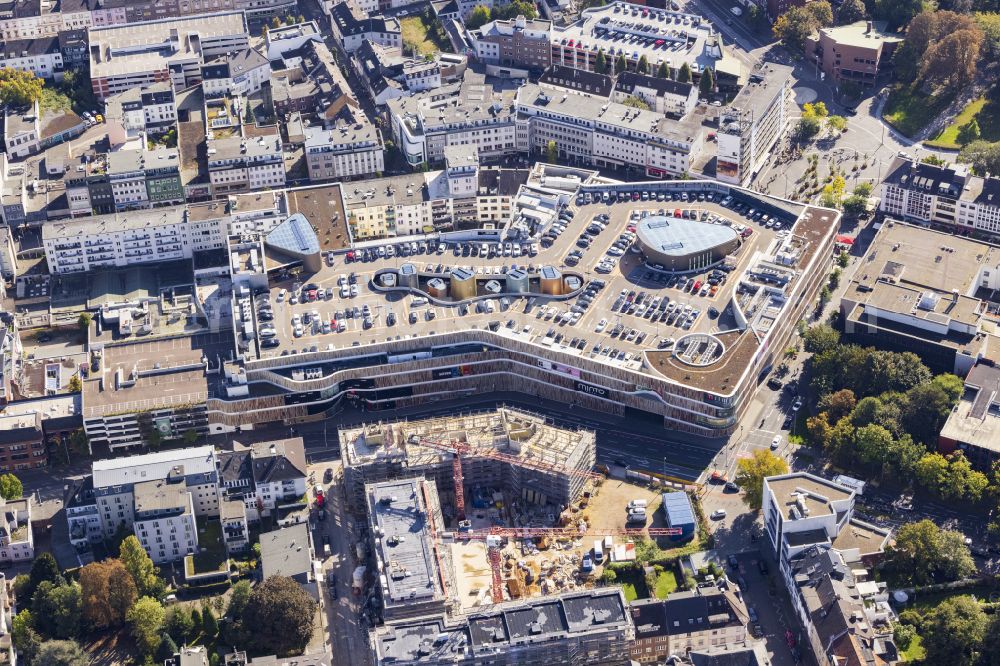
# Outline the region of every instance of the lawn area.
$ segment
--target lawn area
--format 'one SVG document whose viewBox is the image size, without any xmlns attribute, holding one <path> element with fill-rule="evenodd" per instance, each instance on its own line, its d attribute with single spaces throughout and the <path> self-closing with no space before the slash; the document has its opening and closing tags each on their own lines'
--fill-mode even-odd
<svg viewBox="0 0 1000 666">
<path fill-rule="evenodd" d="M 895 86 L 892 91 L 883 111 L 883 118 L 896 129 L 905 135 L 912 136 L 916 134 L 933 120 L 951 101 L 951 97 L 944 95 L 938 95 L 928 96 L 917 88 L 901 86 Z"/>
<path fill-rule="evenodd" d="M 616 571 L 617 575 L 616 584 L 621 585 L 624 594 L 628 603 L 637 599 L 644 599 L 650 597 L 649 592 L 641 569 L 625 569 Z"/>
<path fill-rule="evenodd" d="M 221 524 L 217 521 L 208 521 L 203 528 L 199 529 L 198 539 L 200 548 L 205 550 L 185 558 L 186 575 L 190 576 L 200 574 L 222 571 L 228 568 L 228 560 L 226 550 L 222 538 Z"/>
<path fill-rule="evenodd" d="M 449 51 L 448 43 L 442 40 L 442 36 L 438 35 L 434 26 L 427 23 L 422 14 L 401 19 L 402 39 L 405 47 L 409 50 L 414 50 L 424 56 L 432 55 L 439 51 Z"/>
<path fill-rule="evenodd" d="M 910 663 L 921 662 L 925 656 L 925 651 L 923 647 L 921 639 L 919 635 L 915 635 L 912 640 L 907 650 L 903 651 L 902 654 L 905 659 L 905 661 Z"/>
<path fill-rule="evenodd" d="M 929 147 L 944 149 L 957 149 L 961 147 L 957 142 L 959 129 L 975 118 L 979 126 L 982 139 L 990 141 L 1000 141 L 1000 101 L 996 90 L 990 92 L 988 96 L 984 96 L 970 102 L 954 120 L 937 137 L 924 143 Z"/>
<path fill-rule="evenodd" d="M 657 575 L 655 587 L 655 594 L 658 599 L 664 599 L 678 588 L 678 584 L 675 573 L 671 570 L 666 570 Z"/>
</svg>

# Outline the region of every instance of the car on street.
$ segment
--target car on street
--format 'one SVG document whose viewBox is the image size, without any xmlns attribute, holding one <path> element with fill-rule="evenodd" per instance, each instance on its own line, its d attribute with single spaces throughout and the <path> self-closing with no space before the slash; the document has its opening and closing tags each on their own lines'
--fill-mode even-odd
<svg viewBox="0 0 1000 666">
<path fill-rule="evenodd" d="M 801 409 L 803 402 L 801 397 L 796 397 L 792 405 L 792 411 L 795 412 L 799 411 Z"/>
<path fill-rule="evenodd" d="M 770 444 L 770 449 L 775 450 L 779 448 L 781 444 L 781 435 L 775 435 Z"/>
<path fill-rule="evenodd" d="M 711 517 L 712 520 L 720 520 L 724 519 L 727 515 L 726 510 L 719 508 L 712 512 Z"/>
</svg>

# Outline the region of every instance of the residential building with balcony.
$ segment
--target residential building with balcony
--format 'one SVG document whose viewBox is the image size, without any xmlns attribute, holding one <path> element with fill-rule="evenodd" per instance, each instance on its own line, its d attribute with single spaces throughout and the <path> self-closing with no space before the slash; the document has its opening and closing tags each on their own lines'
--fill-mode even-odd
<svg viewBox="0 0 1000 666">
<path fill-rule="evenodd" d="M 0 452 L 0 468 L 4 471 L 46 467 L 51 456 L 62 462 L 68 458 L 68 438 L 82 426 L 82 412 L 80 395 L 63 393 L 9 402 L 0 407 L 0 420 L 11 418 L 10 424 L 21 423 L 20 440 Z M 41 431 L 32 423 L 37 421 Z"/>
<path fill-rule="evenodd" d="M 221 451 L 217 454 L 220 488 L 225 501 L 240 502 L 244 508 L 244 522 L 255 523 L 262 517 L 271 516 L 276 509 L 298 503 L 306 492 L 306 467 L 303 438 L 290 438 L 283 440 L 260 443 L 247 447 L 234 445 L 234 451 Z"/>
<path fill-rule="evenodd" d="M 206 60 L 201 69 L 202 88 L 206 99 L 224 96 L 245 96 L 258 93 L 264 83 L 270 81 L 271 70 L 269 60 L 253 48 L 243 48 Z"/>
<path fill-rule="evenodd" d="M 193 504 L 192 493 L 188 491 L 183 470 L 179 469 L 169 472 L 166 479 L 149 481 L 134 484 L 134 516 L 133 531 L 155 564 L 171 562 L 198 551 L 198 533 Z"/>
<path fill-rule="evenodd" d="M 45 440 L 41 413 L 31 412 L 11 414 L 0 410 L 0 471 L 8 472 L 45 467 L 48 463 L 47 448 Z"/>
<path fill-rule="evenodd" d="M 334 127 L 310 126 L 305 128 L 305 155 L 310 180 L 314 182 L 333 179 L 340 180 L 375 176 L 384 170 L 384 148 L 380 131 L 365 118 L 360 112 L 357 116 L 358 122 L 346 121 L 338 122 Z"/>
<path fill-rule="evenodd" d="M 620 104 L 632 96 L 646 103 L 652 111 L 678 118 L 684 117 L 694 109 L 698 101 L 698 88 L 692 83 L 687 83 L 626 71 L 617 76 L 611 100 Z"/>
<path fill-rule="evenodd" d="M 7 500 L 0 497 L 0 547 L 0 565 L 6 566 L 30 562 L 34 559 L 34 541 L 31 523 L 31 498 L 27 497 L 15 500 Z"/>
<path fill-rule="evenodd" d="M 183 186 L 181 182 L 179 156 L 177 149 L 170 149 L 158 146 L 149 151 L 144 147 L 118 151 L 107 154 L 107 175 L 110 183 L 116 211 L 156 208 L 183 204 L 185 199 Z"/>
<path fill-rule="evenodd" d="M 869 88 L 875 86 L 880 67 L 884 69 L 889 62 L 898 44 L 904 40 L 902 34 L 885 32 L 886 23 L 861 20 L 848 25 L 823 27 L 806 39 L 804 51 L 810 57 L 835 85 L 850 83 Z"/>
<path fill-rule="evenodd" d="M 109 143 L 113 151 L 127 142 L 144 134 L 161 134 L 176 126 L 177 114 L 174 92 L 170 84 L 166 82 L 157 82 L 146 86 L 133 88 L 108 98 L 105 102 L 105 119 Z"/>
<path fill-rule="evenodd" d="M 208 167 L 213 192 L 216 196 L 244 192 L 253 192 L 284 187 L 286 183 L 284 156 L 280 135 L 274 127 L 274 132 L 250 137 L 234 136 L 208 140 Z"/>
</svg>

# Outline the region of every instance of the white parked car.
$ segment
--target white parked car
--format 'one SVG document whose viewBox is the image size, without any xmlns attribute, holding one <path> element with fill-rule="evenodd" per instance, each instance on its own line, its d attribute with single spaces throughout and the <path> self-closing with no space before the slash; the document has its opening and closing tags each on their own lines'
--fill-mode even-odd
<svg viewBox="0 0 1000 666">
<path fill-rule="evenodd" d="M 781 435 L 776 435 L 772 440 L 770 446 L 770 450 L 774 450 L 778 449 L 781 444 Z"/>
<path fill-rule="evenodd" d="M 711 520 L 720 520 L 724 519 L 727 515 L 726 510 L 721 508 L 714 511 L 711 515 Z"/>
<path fill-rule="evenodd" d="M 608 323 L 607 319 L 602 318 L 595 327 L 595 331 L 599 333 L 604 331 Z"/>
</svg>

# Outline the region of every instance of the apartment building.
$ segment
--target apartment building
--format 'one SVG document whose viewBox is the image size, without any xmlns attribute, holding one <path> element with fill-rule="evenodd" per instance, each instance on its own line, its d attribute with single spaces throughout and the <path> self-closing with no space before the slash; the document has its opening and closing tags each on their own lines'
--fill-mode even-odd
<svg viewBox="0 0 1000 666">
<path fill-rule="evenodd" d="M 136 536 L 155 564 L 171 562 L 198 551 L 198 531 L 194 513 L 193 496 L 186 486 L 184 470 L 176 469 L 169 472 L 166 479 L 146 481 L 134 484 L 134 511 L 132 527 Z"/>
<path fill-rule="evenodd" d="M 240 11 L 207 15 L 196 18 L 168 19 L 102 28 L 91 28 L 88 33 L 90 48 L 89 62 L 91 81 L 95 96 L 102 101 L 113 95 L 135 87 L 140 87 L 157 82 L 168 82 L 178 91 L 201 81 L 203 64 L 214 57 L 247 48 L 249 39 L 244 13 Z"/>
<path fill-rule="evenodd" d="M 184 190 L 181 180 L 179 155 L 177 149 L 168 149 L 160 146 L 148 151 L 145 146 L 141 148 L 112 152 L 107 155 L 107 172 L 116 211 L 122 211 L 155 208 L 183 204 L 185 199 Z"/>
<path fill-rule="evenodd" d="M 286 173 L 284 163 L 284 155 L 280 135 L 274 127 L 274 132 L 250 137 L 234 136 L 208 140 L 208 169 L 214 195 L 256 191 L 283 187 L 286 183 Z"/>
<path fill-rule="evenodd" d="M 639 73 L 626 71 L 617 77 L 611 97 L 612 101 L 620 103 L 631 97 L 637 98 L 647 104 L 653 112 L 681 118 L 693 111 L 698 101 L 698 88 L 692 83 L 684 83 L 670 79 L 664 79 Z"/>
<path fill-rule="evenodd" d="M 439 88 L 444 83 L 460 78 L 465 68 L 465 61 L 464 57 L 447 54 L 440 54 L 432 61 L 404 56 L 399 49 L 384 47 L 366 40 L 352 55 L 350 63 L 363 87 L 364 91 L 377 107 L 385 105 L 388 100 L 414 93 Z M 460 59 L 458 67 L 449 62 L 449 57 Z"/>
<path fill-rule="evenodd" d="M 55 36 L 62 31 L 84 29 L 89 28 L 93 23 L 93 13 L 82 3 L 75 3 L 68 6 L 64 3 L 54 4 L 43 3 L 36 0 L 6 3 L 0 10 L 0 40 L 11 40 L 34 39 Z M 113 12 L 109 16 L 97 11 L 103 20 L 108 20 L 113 16 L 117 17 L 117 13 Z M 120 13 L 120 19 L 124 23 L 125 13 L 123 8 Z"/>
<path fill-rule="evenodd" d="M 380 130 L 369 122 L 362 112 L 355 115 L 357 122 L 351 120 L 341 121 L 332 127 L 314 126 L 306 127 L 304 149 L 310 181 L 315 182 L 334 179 L 339 180 L 375 176 L 384 171 L 384 147 Z"/>
<path fill-rule="evenodd" d="M 476 59 L 485 64 L 540 72 L 551 66 L 551 52 L 550 35 L 553 27 L 550 21 L 538 19 L 527 20 L 523 15 L 513 19 L 492 21 L 477 29 L 469 31 L 469 37 L 474 50 Z"/>
<path fill-rule="evenodd" d="M 939 436 L 938 449 L 945 454 L 960 450 L 977 469 L 988 472 L 1000 457 L 1000 369 L 987 359 L 976 364 L 965 378 L 965 390 L 958 403 L 952 410 Z"/>
<path fill-rule="evenodd" d="M 0 408 L 4 407 L 15 399 L 13 391 L 20 379 L 23 350 L 16 315 L 12 312 L 0 311 Z"/>
<path fill-rule="evenodd" d="M 533 84 L 527 84 L 518 89 L 516 102 L 517 148 L 519 152 L 534 155 L 545 155 L 550 141 L 555 143 L 561 159 L 583 165 L 629 169 L 658 178 L 685 174 L 702 149 L 705 133 L 698 119 L 689 118 L 679 121 L 670 120 L 659 113 L 631 107 L 571 91 L 560 94 Z"/>
<path fill-rule="evenodd" d="M 0 415 L 0 471 L 11 472 L 28 469 L 45 467 L 48 463 L 47 450 L 42 421 L 42 416 L 39 412 L 9 413 L 5 409 Z"/>
<path fill-rule="evenodd" d="M 80 394 L 59 394 L 5 403 L 0 409 L 0 423 L 7 419 L 5 430 L 9 445 L 0 448 L 0 470 L 13 472 L 19 470 L 48 466 L 50 454 L 59 460 L 66 460 L 68 456 L 67 439 L 82 426 Z"/>
<path fill-rule="evenodd" d="M 319 27 L 315 21 L 305 21 L 307 22 L 284 25 L 277 28 L 270 28 L 264 36 L 264 54 L 270 62 L 283 58 L 285 53 L 297 50 L 310 41 L 322 41 L 322 36 Z"/>
<path fill-rule="evenodd" d="M 165 132 L 177 124 L 177 113 L 174 93 L 171 85 L 166 82 L 158 82 L 146 86 L 131 88 L 105 100 L 105 120 L 110 146 L 114 150 L 142 134 L 157 134 Z"/>
<path fill-rule="evenodd" d="M 997 246 L 926 228 L 888 220 L 878 232 L 863 262 L 867 269 L 856 273 L 843 295 L 840 308 L 846 337 L 859 343 L 897 351 L 917 352 L 923 362 L 938 372 L 951 372 L 964 377 L 978 361 L 986 357 L 996 339 L 990 320 L 990 303 L 984 298 L 994 289 L 1000 288 L 1000 250 Z"/>
<path fill-rule="evenodd" d="M 852 83 L 864 87 L 874 87 L 880 68 L 889 63 L 897 46 L 903 39 L 901 34 L 885 32 L 886 23 L 862 20 L 848 25 L 821 28 L 806 39 L 804 51 L 835 84 Z"/>
<path fill-rule="evenodd" d="M 767 61 L 761 69 L 750 75 L 749 81 L 720 115 L 717 136 L 717 153 L 716 176 L 720 181 L 747 186 L 766 162 L 772 149 L 784 135 L 788 125 L 787 102 L 790 96 L 791 67 Z"/>
<path fill-rule="evenodd" d="M 225 96 L 239 96 L 243 97 L 260 92 L 262 85 L 270 80 L 271 70 L 269 60 L 255 49 L 244 48 L 216 56 L 205 61 L 201 69 L 202 89 L 206 98 L 215 98 Z"/>
<path fill-rule="evenodd" d="M 53 274 L 86 271 L 106 267 L 115 267 L 185 258 L 190 258 L 193 251 L 224 247 L 225 239 L 228 231 L 225 219 L 217 218 L 198 220 L 189 215 L 187 208 L 182 205 L 148 210 L 137 210 L 49 223 L 42 226 L 42 239 L 49 270 Z"/>
<path fill-rule="evenodd" d="M 0 565 L 5 566 L 31 562 L 34 558 L 34 541 L 31 523 L 31 498 L 27 497 L 14 500 L 6 500 L 0 496 L 0 554 Z"/>
<path fill-rule="evenodd" d="M 30 108 L 19 108 L 9 105 L 4 109 L 4 141 L 10 158 L 21 158 L 41 152 L 55 145 L 62 143 L 82 134 L 86 128 L 86 124 L 82 118 L 70 110 L 41 108 L 37 101 Z"/>
<path fill-rule="evenodd" d="M 347 56 L 356 51 L 366 40 L 390 48 L 400 48 L 402 44 L 400 21 L 396 18 L 356 11 L 348 1 L 333 5 L 331 12 L 331 26 L 337 44 Z"/>
<path fill-rule="evenodd" d="M 345 202 L 348 224 L 352 237 L 357 240 L 366 239 L 400 237 L 425 233 L 435 228 L 435 222 L 446 220 L 450 223 L 450 202 L 446 196 L 432 197 L 425 174 L 417 173 L 409 175 L 381 178 L 366 185 L 363 192 L 356 194 L 349 189 L 345 190 Z"/>
<path fill-rule="evenodd" d="M 402 98 L 389 100 L 388 105 L 395 142 L 411 165 L 436 164 L 443 161 L 445 146 L 454 145 L 468 146 L 476 151 L 481 160 L 485 161 L 515 154 L 514 98 L 516 90 L 495 90 L 492 84 L 487 83 L 484 75 L 467 70 L 461 82 Z"/>
<path fill-rule="evenodd" d="M 973 230 L 1000 237 L 1000 178 L 989 176 L 984 178 L 972 175 L 967 166 L 959 164 L 939 166 L 918 162 L 910 157 L 899 155 L 893 160 L 880 187 L 879 210 L 891 216 L 916 223 L 938 225 L 960 233 Z"/>
<path fill-rule="evenodd" d="M 610 98 L 614 89 L 614 76 L 576 69 L 560 65 L 552 65 L 544 71 L 538 79 L 538 84 L 543 88 L 556 90 L 561 94 L 566 89 L 575 91 L 579 93 L 604 98 Z"/>
<path fill-rule="evenodd" d="M 696 650 L 742 645 L 746 642 L 749 617 L 745 603 L 730 586 L 721 581 L 722 585 L 699 586 L 692 590 L 671 593 L 666 600 L 650 599 L 634 601 L 628 606 L 635 629 L 635 637 L 630 647 L 631 660 L 641 663 L 662 663 L 671 655 L 681 655 Z"/>
<path fill-rule="evenodd" d="M 426 654 L 445 649 L 457 666 L 484 666 L 497 663 L 499 657 L 506 657 L 519 663 L 573 665 L 596 664 L 620 666 L 629 663 L 629 645 L 634 635 L 634 628 L 620 588 L 604 588 L 595 590 L 578 591 L 499 604 L 477 613 L 397 622 L 376 628 L 373 633 L 375 663 L 379 666 L 414 666 L 427 663 Z"/>
<path fill-rule="evenodd" d="M 324 123 L 333 123 L 345 113 L 352 113 L 360 107 L 355 95 L 326 44 L 318 40 L 307 40 L 300 48 L 283 52 L 281 59 L 273 61 L 274 71 L 271 82 L 271 97 L 276 113 L 283 114 L 300 113 L 304 115 L 314 115 Z"/>
<path fill-rule="evenodd" d="M 220 489 L 225 502 L 237 502 L 243 506 L 244 520 L 254 523 L 282 507 L 299 503 L 306 490 L 306 468 L 303 438 L 291 438 L 283 440 L 260 443 L 247 447 L 234 445 L 234 451 L 217 452 Z"/>
<path fill-rule="evenodd" d="M 58 36 L 50 36 L 33 39 L 7 40 L 0 42 L 0 67 L 31 72 L 39 77 L 47 79 L 61 79 L 64 68 L 63 54 Z"/>
</svg>

